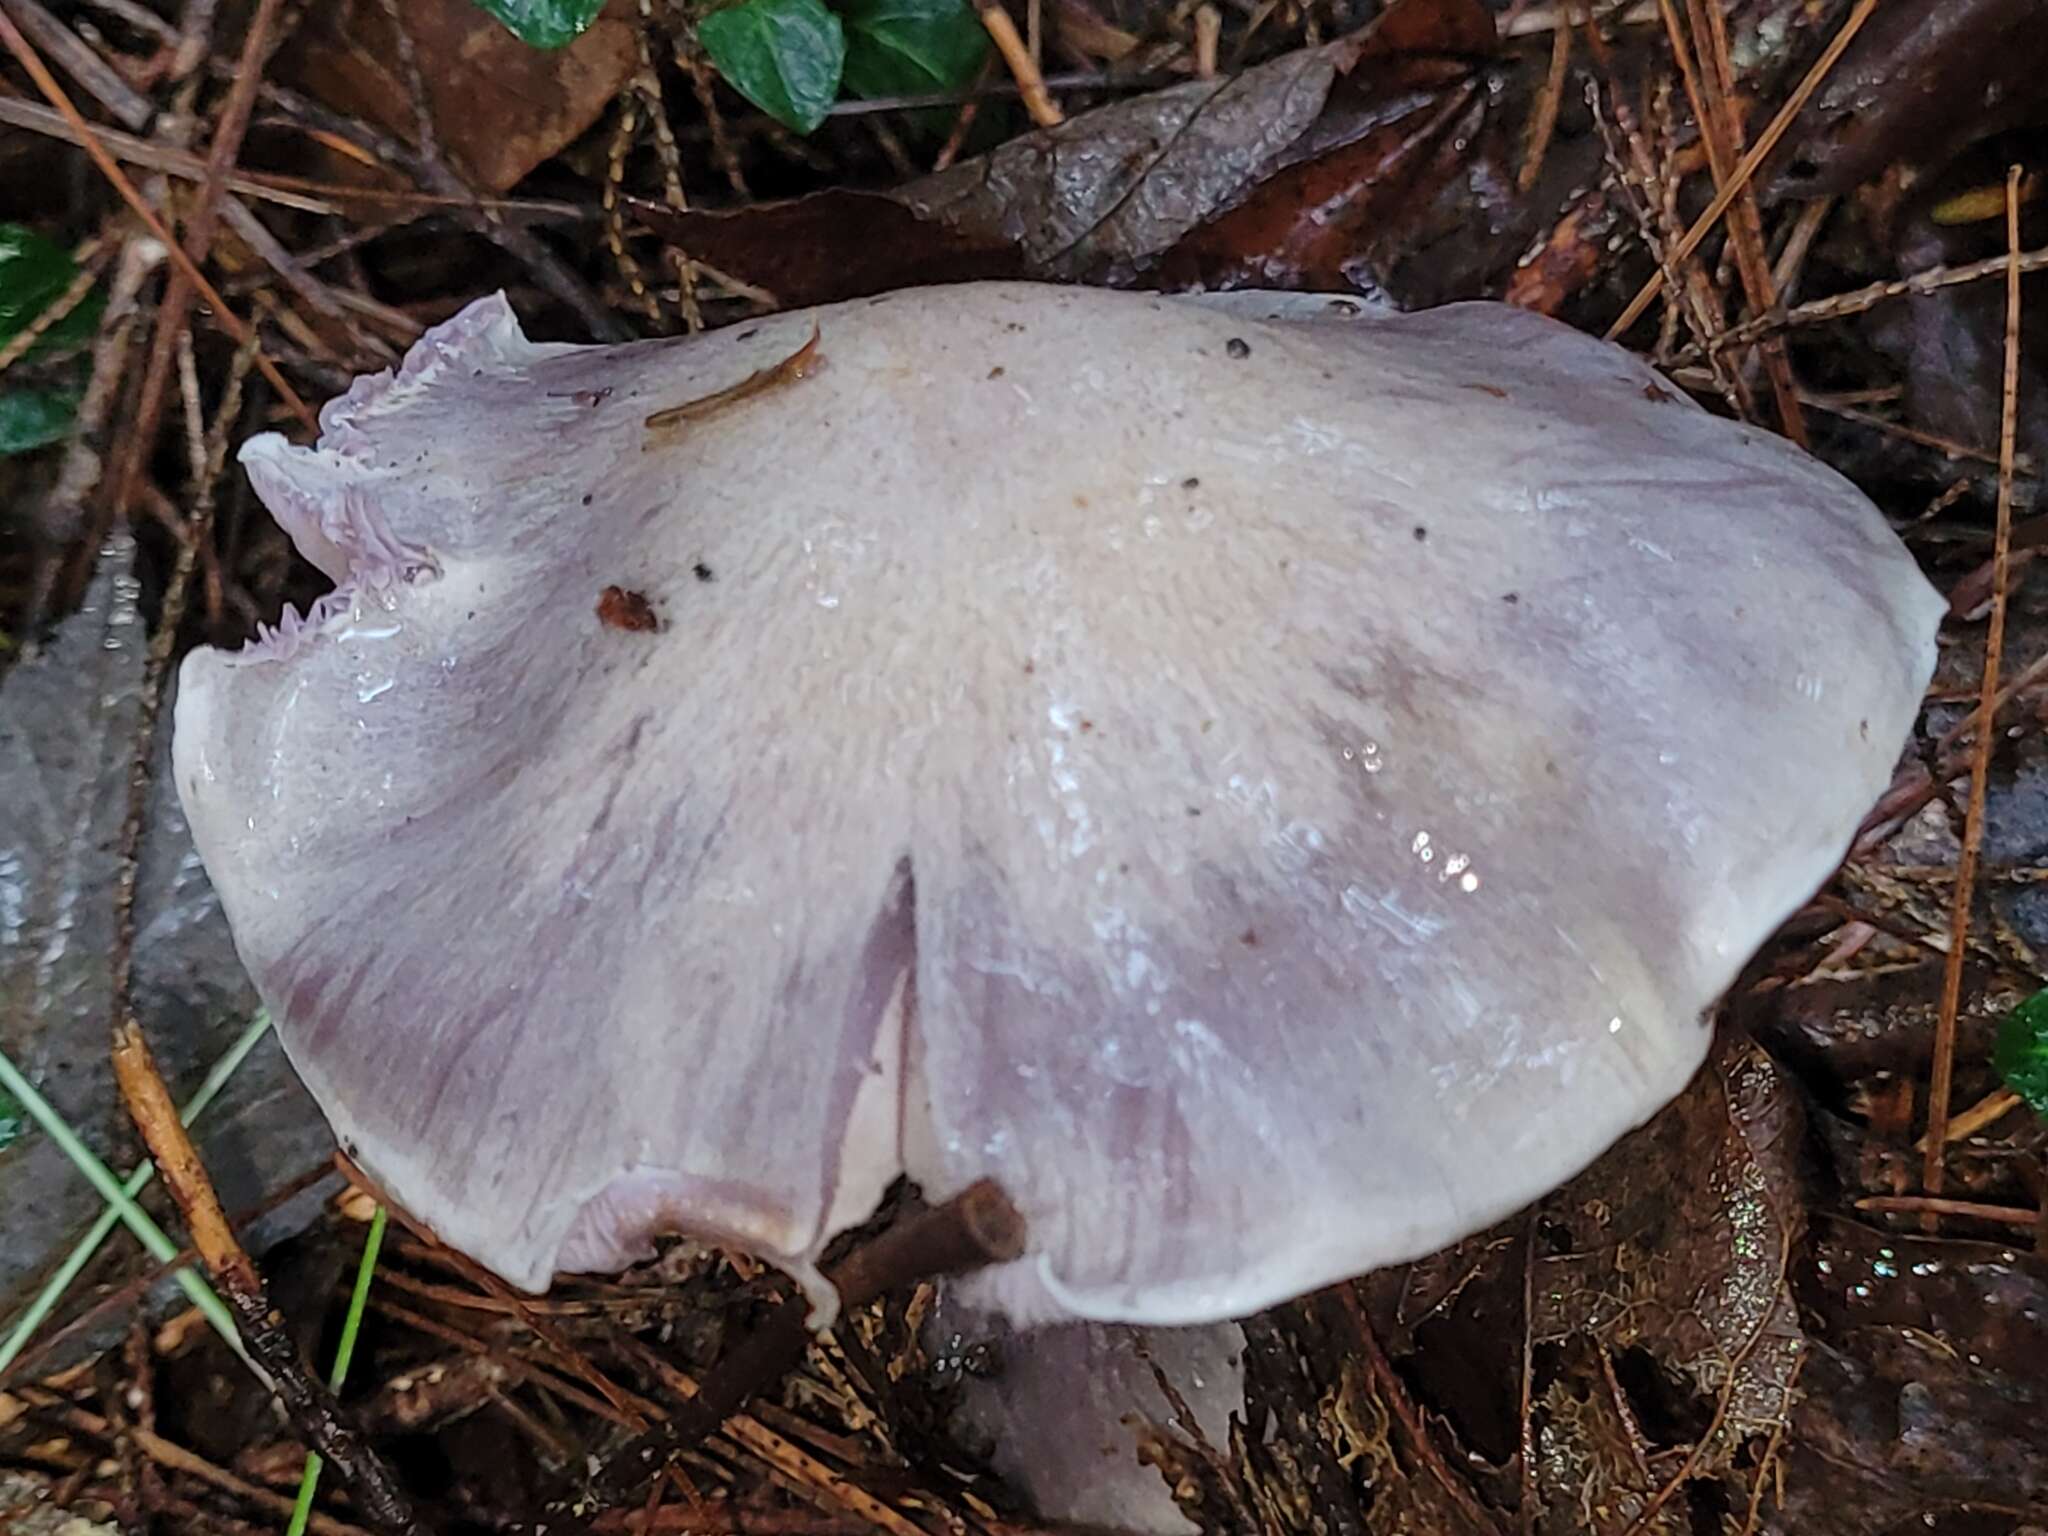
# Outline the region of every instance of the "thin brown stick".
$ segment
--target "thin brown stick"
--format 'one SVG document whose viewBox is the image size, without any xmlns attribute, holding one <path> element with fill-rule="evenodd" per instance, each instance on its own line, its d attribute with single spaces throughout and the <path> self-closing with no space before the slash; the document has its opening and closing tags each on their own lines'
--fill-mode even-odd
<svg viewBox="0 0 2048 1536">
<path fill-rule="evenodd" d="M 1024 1245 L 1024 1221 L 994 1182 L 982 1179 L 942 1205 L 903 1219 L 825 1271 L 843 1311 L 862 1307 L 892 1289 L 912 1281 L 965 1272 L 1018 1256 Z M 606 1504 L 631 1503 L 641 1481 L 724 1426 L 756 1395 L 774 1386 L 800 1361 L 809 1341 L 809 1303 L 801 1296 L 784 1305 L 719 1364 L 683 1408 L 648 1434 L 620 1449 L 596 1474 L 592 1481 Z M 560 1530 L 574 1530 L 566 1503 L 549 1517 Z"/>
<path fill-rule="evenodd" d="M 1570 27 L 1557 27 L 1552 34 L 1552 52 L 1548 70 L 1531 115 L 1522 164 L 1518 177 L 1519 190 L 1527 194 L 1540 176 L 1555 129 L 1566 81 L 1571 51 L 1572 32 Z"/>
<path fill-rule="evenodd" d="M 785 1434 L 745 1411 L 729 1414 L 716 1432 L 756 1457 L 796 1488 L 842 1506 L 864 1522 L 867 1529 L 883 1531 L 888 1536 L 927 1536 L 926 1532 L 842 1471 L 837 1471 Z M 686 1406 L 698 1402 L 704 1387 L 621 1328 L 615 1340 L 643 1364 Z M 681 1463 L 671 1458 L 662 1469 L 672 1476 L 682 1473 Z M 653 1478 L 650 1492 L 662 1488 L 666 1478 Z"/>
<path fill-rule="evenodd" d="M 258 0 L 238 61 L 238 71 L 206 155 L 206 174 L 183 230 L 183 247 L 195 270 L 210 258 L 226 177 L 235 167 L 252 114 L 258 88 L 272 49 L 283 0 Z M 122 461 L 113 478 L 115 509 L 124 514 L 131 513 L 143 466 L 155 445 L 173 357 L 186 332 L 196 289 L 182 267 L 173 273 L 161 303 L 144 370 L 141 391 L 124 437 Z"/>
<path fill-rule="evenodd" d="M 708 131 L 714 160 L 718 163 L 735 197 L 744 202 L 752 202 L 752 196 L 713 89 L 713 74 L 702 55 L 688 46 L 683 36 L 679 35 L 673 40 L 673 56 L 679 68 L 688 75 Z"/>
<path fill-rule="evenodd" d="M 1525 1221 L 1522 1236 L 1522 1331 L 1520 1355 L 1518 1462 L 1519 1526 L 1523 1536 L 1534 1536 L 1539 1512 L 1536 1491 L 1537 1437 L 1533 1415 L 1536 1245 L 1538 1216 L 1533 1209 Z"/>
<path fill-rule="evenodd" d="M 1221 12 L 1212 4 L 1205 3 L 1197 7 L 1194 18 L 1195 41 L 1194 50 L 1194 70 L 1197 78 L 1214 79 L 1218 73 L 1218 51 L 1222 21 Z"/>
<path fill-rule="evenodd" d="M 683 183 L 681 156 L 669 119 L 663 88 L 656 68 L 650 39 L 657 25 L 650 0 L 639 0 L 640 22 L 634 30 L 638 68 L 629 88 L 641 96 L 648 114 L 663 179 L 664 198 L 671 209 L 682 211 L 689 207 Z M 672 241 L 665 241 L 663 253 L 676 279 L 679 303 L 688 333 L 697 334 L 705 328 L 698 292 L 699 272 L 689 253 Z"/>
<path fill-rule="evenodd" d="M 36 0 L 6 0 L 6 9 L 27 36 L 101 106 L 130 130 L 139 131 L 147 128 L 155 114 L 154 103 L 137 91 L 69 27 Z"/>
<path fill-rule="evenodd" d="M 1977 731 L 1962 842 L 1959 855 L 1930 1086 L 1922 1183 L 1927 1194 L 1939 1196 L 1944 1186 L 1955 1045 L 1975 873 L 1982 844 L 1985 801 L 1995 731 Z M 2004 635 L 2011 533 L 2019 366 L 2020 281 L 2018 216 L 2021 166 L 2010 167 L 2007 180 L 2008 262 L 1999 473 L 1991 599 L 1979 707 L 1983 720 L 1995 719 Z M 1925 1223 L 1932 1230 L 1937 1213 L 1929 1212 Z"/>
<path fill-rule="evenodd" d="M 959 105 L 953 127 L 932 162 L 931 170 L 933 174 L 948 168 L 959 157 L 979 110 L 979 100 L 969 99 Z M 977 90 L 987 85 L 994 69 L 994 60 L 985 57 L 974 84 Z"/>
<path fill-rule="evenodd" d="M 204 159 L 189 151 L 98 126 L 93 130 L 101 145 L 116 161 L 138 165 L 186 180 L 202 180 L 206 174 Z M 62 113 L 36 102 L 0 95 L 0 124 L 36 133 L 82 148 L 86 142 Z M 332 216 L 340 212 L 336 205 L 321 198 L 302 194 L 270 178 L 236 173 L 227 182 L 230 189 L 252 197 L 269 200 L 304 211 Z M 338 187 L 333 190 L 358 197 L 370 194 Z"/>
<path fill-rule="evenodd" d="M 263 1369 L 293 1425 L 307 1445 L 333 1465 L 371 1521 L 401 1536 L 425 1536 L 393 1474 L 341 1413 L 330 1392 L 314 1377 L 285 1329 L 285 1318 L 272 1308 L 258 1270 L 236 1238 L 205 1169 L 184 1128 L 139 1026 L 129 1017 L 116 1030 L 112 1059 L 122 1096 L 166 1187 L 182 1214 L 201 1259 L 235 1315 L 251 1358 Z"/>
<path fill-rule="evenodd" d="M 163 224 L 104 146 L 38 55 L 4 10 L 0 10 L 0 43 L 6 46 L 50 103 L 62 114 L 96 167 L 147 228 L 161 242 L 174 266 L 183 272 L 216 315 L 218 322 L 239 342 L 246 343 L 255 332 L 229 306 Z M 282 401 L 309 430 L 317 429 L 317 419 L 271 360 L 259 348 L 255 364 Z"/>
<path fill-rule="evenodd" d="M 2023 1105 L 2024 1100 L 2010 1089 L 1995 1089 L 1963 1112 L 1950 1118 L 1945 1138 L 1951 1143 L 1973 1136 Z M 1916 1143 L 1916 1149 L 1926 1154 L 1931 1144 L 1929 1138 L 1924 1134 Z"/>
<path fill-rule="evenodd" d="M 1989 464 L 1998 462 L 1994 452 L 1904 423 L 1897 422 L 1815 392 L 1801 391 L 1799 397 L 1802 404 L 1825 413 L 1938 452 L 1951 459 L 1967 459 Z"/>
<path fill-rule="evenodd" d="M 1876 1213 L 1948 1216 L 1983 1221 L 2028 1231 L 2035 1230 L 2041 1219 L 2040 1211 L 1931 1196 L 1871 1196 L 1857 1199 L 1855 1209 Z"/>
<path fill-rule="evenodd" d="M 527 230 L 500 217 L 493 202 L 484 199 L 443 160 L 426 156 L 410 145 L 360 119 L 329 108 L 299 92 L 265 80 L 259 88 L 260 99 L 315 136 L 330 135 L 372 163 L 403 169 L 433 192 L 447 199 L 456 217 L 525 266 L 536 283 L 572 309 L 597 341 L 625 341 L 629 334 L 616 315 L 600 302 L 579 274 Z"/>
<path fill-rule="evenodd" d="M 1064 121 L 1063 113 L 1051 96 L 1044 77 L 1008 12 L 998 3 L 979 8 L 979 17 L 1016 84 L 1028 114 L 1038 128 L 1051 128 Z"/>
<path fill-rule="evenodd" d="M 667 430 L 686 423 L 702 421 L 730 407 L 808 377 L 822 360 L 819 354 L 821 332 L 815 324 L 811 335 L 801 348 L 776 363 L 753 372 L 738 382 L 700 398 L 658 410 L 646 416 L 644 424 L 651 434 L 642 448 L 658 447 L 672 440 Z"/>
<path fill-rule="evenodd" d="M 1694 115 L 1709 150 L 1710 165 L 1717 189 L 1727 175 L 1728 164 L 1743 148 L 1742 123 L 1733 101 L 1735 82 L 1719 0 L 1687 0 L 1693 50 L 1700 59 Z M 1730 211 L 1729 230 L 1743 292 L 1753 314 L 1768 313 L 1776 304 L 1775 281 L 1766 249 L 1762 223 L 1753 185 L 1744 185 Z M 1774 337 L 1757 349 L 1771 386 L 1783 434 L 1803 448 L 1808 443 L 1807 431 L 1783 340 Z M 1677 31 L 1673 33 L 1673 51 L 1683 54 L 1684 45 Z M 1712 46 L 1700 41 L 1703 32 Z"/>
<path fill-rule="evenodd" d="M 200 502 L 180 544 L 147 657 L 137 725 L 129 763 L 126 805 L 117 847 L 114 904 L 115 929 L 111 960 L 111 993 L 116 1023 L 128 1017 L 135 931 L 134 909 L 153 758 L 166 679 L 199 553 L 211 537 L 213 498 L 207 481 L 205 435 L 189 351 L 189 335 L 180 335 L 189 386 L 188 424 L 195 494 Z M 222 411 L 226 418 L 239 412 L 240 384 L 256 345 L 253 335 L 243 346 Z"/>
<path fill-rule="evenodd" d="M 1746 344 L 1774 331 L 1827 323 L 1863 312 L 1898 297 L 1927 295 L 1942 288 L 1970 283 L 2006 273 L 2015 263 L 2009 254 L 1956 266 L 1936 266 L 1904 278 L 1888 280 L 1749 320 L 1713 339 L 1715 351 Z M 2023 275 L 2048 269 L 2048 247 L 2022 253 L 2017 263 Z"/>
<path fill-rule="evenodd" d="M 1720 220 L 1777 145 L 1812 95 L 1817 91 L 1876 8 L 1877 0 L 1858 0 L 1854 10 L 1749 152 L 1745 155 L 1731 177 L 1670 255 L 1669 264 L 1674 267 L 1689 257 Z M 1638 321 L 1665 284 L 1664 271 L 1654 272 L 1606 334 L 1609 340 L 1617 339 Z"/>
<path fill-rule="evenodd" d="M 188 1245 L 163 1262 L 151 1264 L 99 1298 L 89 1308 L 23 1352 L 0 1375 L 0 1390 L 36 1377 L 44 1363 L 68 1341 L 91 1331 L 103 1322 L 129 1310 L 149 1291 L 177 1270 L 186 1267 L 198 1257 L 196 1249 Z M 264 1216 L 335 1174 L 326 1158 L 281 1185 L 256 1204 L 234 1214 L 235 1225 L 244 1226 Z"/>
<path fill-rule="evenodd" d="M 251 1483 L 148 1430 L 137 1429 L 131 1432 L 138 1449 L 157 1465 L 196 1479 L 278 1516 L 287 1517 L 292 1513 L 294 1500 Z M 307 1526 L 319 1536 L 371 1536 L 364 1528 L 313 1512 Z"/>
</svg>

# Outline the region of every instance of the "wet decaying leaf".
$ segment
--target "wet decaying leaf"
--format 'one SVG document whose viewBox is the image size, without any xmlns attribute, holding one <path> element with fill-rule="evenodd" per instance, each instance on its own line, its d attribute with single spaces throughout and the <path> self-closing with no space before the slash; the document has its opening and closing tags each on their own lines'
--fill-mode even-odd
<svg viewBox="0 0 2048 1536">
<path fill-rule="evenodd" d="M 1601 1376 L 1575 1383 L 1574 1400 L 1589 1401 L 1622 1386 L 1607 1422 L 1631 1424 L 1631 1448 L 1650 1482 L 1603 1491 L 1598 1501 L 1633 1519 L 1655 1486 L 1676 1478 L 1722 1484 L 1719 1498 L 1745 1500 L 1750 1489 L 1738 1459 L 1783 1426 L 1805 1343 L 1785 1278 L 1805 1221 L 1797 1168 L 1801 1123 L 1797 1097 L 1780 1068 L 1753 1044 L 1730 1034 L 1685 1097 L 1542 1207 L 1530 1286 L 1532 1339 L 1539 1351 L 1584 1337 L 1601 1346 Z M 1555 1423 L 1541 1426 L 1543 1457 L 1562 1453 L 1593 1468 L 1615 1465 L 1611 1447 L 1575 1444 L 1570 1429 Z M 1570 1490 L 1538 1479 L 1547 1519 L 1553 1520 Z"/>
<path fill-rule="evenodd" d="M 831 192 L 797 202 L 723 214 L 677 213 L 636 202 L 634 212 L 654 231 L 735 276 L 768 285 L 784 308 L 868 295 L 914 271 L 922 282 L 959 280 L 967 276 L 1018 276 L 1128 282 L 1159 250 L 1231 202 L 1257 171 L 1314 123 L 1338 70 L 1340 46 L 1292 54 L 1230 80 L 1192 82 L 1076 117 L 1057 128 L 1018 137 L 989 155 L 883 194 Z M 849 241 L 837 221 L 851 209 L 865 230 L 892 237 L 887 244 Z M 831 254 L 831 264 L 788 270 L 786 252 L 804 245 Z M 871 197 L 909 211 L 910 223 L 859 205 Z"/>
<path fill-rule="evenodd" d="M 418 62 L 439 141 L 481 190 L 504 191 L 593 125 L 631 75 L 637 55 L 625 8 L 600 19 L 568 46 L 544 52 L 523 42 L 472 0 L 406 0 L 402 13 Z M 275 75 L 340 110 L 355 113 L 404 140 L 416 139 L 417 121 L 388 12 L 377 0 L 340 0 L 310 9 L 301 28 L 274 68 Z"/>
<path fill-rule="evenodd" d="M 1787 1277 L 1804 1235 L 1799 1098 L 1787 1076 L 1757 1045 L 1731 1032 L 1685 1096 L 1563 1189 L 1530 1211 L 1442 1253 L 1285 1306 L 1245 1324 L 1245 1415 L 1233 1438 L 1236 1483 L 1270 1529 L 1453 1536 L 1527 1529 L 1550 1533 L 1690 1532 L 1696 1511 L 1746 1507 L 1792 1411 L 1806 1343 Z M 1173 1461 L 1178 1474 L 1206 1487 L 1205 1512 L 1234 1502 L 1190 1454 Z"/>
<path fill-rule="evenodd" d="M 1875 348 L 1893 362 L 1903 376 L 1905 416 L 1914 425 L 1983 454 L 1973 467 L 1980 475 L 1991 475 L 2000 434 L 2005 320 L 2003 283 L 1980 283 L 1912 297 L 1870 316 L 1866 330 Z M 1905 194 L 1898 207 L 1882 211 L 1881 222 L 1889 225 L 1896 269 L 1902 274 L 1998 256 L 2007 248 L 2003 215 L 1959 225 L 1937 224 L 1934 211 L 1948 194 L 1975 186 L 2003 188 L 2004 158 L 1994 144 L 1969 151 L 1938 177 Z M 2048 458 L 2048 304 L 2048 285 L 2038 276 L 2023 281 L 2021 376 L 2017 437 L 2018 451 L 2037 467 Z M 2048 241 L 2048 210 L 2037 200 L 2021 210 L 2021 244 L 2029 249 Z"/>
<path fill-rule="evenodd" d="M 639 220 L 693 254 L 772 291 L 784 308 L 861 296 L 903 284 L 1002 276 L 1175 289 L 1258 286 L 1384 294 L 1415 306 L 1473 295 L 1503 278 L 1537 226 L 1515 189 L 1489 15 L 1473 0 L 1407 0 L 1358 37 L 1286 55 L 1233 77 L 1191 82 L 1085 113 L 1056 128 L 1020 136 L 985 156 L 886 192 L 834 191 L 727 213 L 677 212 L 639 201 L 630 206 Z"/>
<path fill-rule="evenodd" d="M 1974 142 L 2048 118 L 2048 31 L 2038 0 L 1942 0 L 1941 4 L 1881 6 L 1795 125 L 1773 163 L 1772 190 L 1787 198 L 1849 193 L 1898 166 L 1937 168 Z"/>
<path fill-rule="evenodd" d="M 2009 1531 L 2021 1518 L 2037 1521 L 2048 1496 L 2048 1386 L 2040 1367 L 2048 1353 L 2048 1264 L 2012 1248 L 1902 1234 L 1883 1234 L 1845 1222 L 1825 1222 L 1797 1276 L 1801 1297 L 1817 1333 L 1786 1447 L 1786 1502 L 1766 1529 L 1832 1535 L 1898 1529 Z"/>
<path fill-rule="evenodd" d="M 1778 199 L 1832 196 L 1848 199 L 1833 242 L 1844 255 L 1851 232 L 1884 253 L 1891 271 L 1902 275 L 1999 256 L 2007 250 L 2001 191 L 2009 164 L 2039 167 L 2040 132 L 2048 126 L 2048 18 L 2036 0 L 1955 0 L 1941 5 L 1880 7 L 1774 155 L 1767 188 Z M 1832 432 L 1842 445 L 1834 460 L 1867 480 L 1930 478 L 1963 470 L 1989 477 L 1999 441 L 2005 319 L 2004 285 L 1992 281 L 1916 295 L 1871 313 L 1859 327 L 1868 345 L 1903 378 L 1903 421 L 1976 453 L 1976 461 L 1959 465 L 1938 450 L 1853 427 Z M 2022 458 L 2039 462 L 2048 449 L 2048 309 L 2041 277 L 2024 282 L 2018 444 Z M 2022 194 L 2021 246 L 2034 249 L 2048 239 L 2048 215 L 2037 192 Z M 2031 475 L 2022 463 L 2021 505 L 2032 500 Z"/>
<path fill-rule="evenodd" d="M 134 1142 L 113 1087 L 108 1053 L 116 848 L 126 803 L 129 752 L 140 707 L 146 643 L 132 541 L 119 537 L 105 547 L 84 607 L 68 619 L 40 657 L 14 668 L 0 685 L 0 1044 L 102 1158 L 128 1164 Z M 257 1006 L 165 772 L 157 777 L 136 891 L 135 1002 L 174 1091 L 187 1092 L 246 1027 Z M 332 1146 L 323 1121 L 272 1041 L 246 1061 L 196 1137 L 228 1205 L 247 1208 L 324 1158 Z M 0 1252 L 0 1330 L 98 1214 L 102 1202 L 46 1137 L 30 1134 L 0 1154 L 6 1216 Z M 108 1245 L 111 1265 L 133 1263 L 133 1244 L 123 1237 Z"/>
<path fill-rule="evenodd" d="M 1761 1048 L 1733 1030 L 1687 1094 L 1567 1187 L 1522 1216 L 1430 1258 L 1282 1308 L 1246 1326 L 1246 1418 L 1233 1431 L 1237 1478 L 1269 1530 L 1428 1533 L 1689 1533 L 1705 1530 L 1864 1534 L 1932 1516 L 1920 1529 L 2004 1533 L 2047 1508 L 2048 1426 L 2038 1365 L 2048 1354 L 2048 1267 L 2013 1249 L 1951 1239 L 1893 1235 L 1837 1217 L 1806 1231 L 1814 1178 L 1798 1087 Z M 1185 1445 L 1171 1463 L 1180 1478 L 1204 1486 L 1203 1511 L 1226 1509 L 1232 1500 Z M 1946 1523 L 1968 1507 L 1989 1523 Z M 1525 1367 L 1530 1420 L 1518 1423 Z"/>
</svg>

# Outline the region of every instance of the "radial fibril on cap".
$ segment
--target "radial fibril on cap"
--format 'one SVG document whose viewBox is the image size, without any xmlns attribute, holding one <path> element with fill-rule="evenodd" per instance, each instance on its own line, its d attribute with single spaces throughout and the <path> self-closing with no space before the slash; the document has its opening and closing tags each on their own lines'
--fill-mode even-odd
<svg viewBox="0 0 2048 1536">
<path fill-rule="evenodd" d="M 326 412 L 317 450 L 259 437 L 243 453 L 258 492 L 341 589 L 286 640 L 186 662 L 176 768 L 202 852 L 293 1059 L 365 1170 L 446 1239 L 524 1287 L 633 1260 L 662 1229 L 712 1235 L 808 1275 L 822 1246 L 906 1172 L 935 1200 L 990 1175 L 1029 1219 L 1033 1251 L 982 1288 L 1014 1313 L 1170 1322 L 1226 1317 L 1455 1239 L 1560 1182 L 1677 1091 L 1706 1049 L 1702 1015 L 1762 939 L 1825 879 L 1890 772 L 1931 666 L 1940 603 L 1873 508 L 1845 481 L 1775 438 L 1699 411 L 1626 354 L 1529 314 L 1484 304 L 1390 318 L 1255 296 L 1222 303 L 1020 285 L 967 285 L 783 316 L 683 341 L 588 349 L 526 343 L 501 297 L 481 301 Z M 648 417 L 729 388 L 796 354 L 816 331 L 814 367 L 649 441 Z M 598 599 L 611 586 L 645 598 L 654 627 L 602 623 Z"/>
</svg>

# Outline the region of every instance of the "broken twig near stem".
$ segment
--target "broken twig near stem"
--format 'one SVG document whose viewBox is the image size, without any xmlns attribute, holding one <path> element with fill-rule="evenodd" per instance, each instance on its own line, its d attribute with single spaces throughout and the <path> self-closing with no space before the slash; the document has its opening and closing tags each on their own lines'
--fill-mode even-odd
<svg viewBox="0 0 2048 1536">
<path fill-rule="evenodd" d="M 944 1204 L 902 1219 L 825 1271 L 825 1278 L 837 1292 L 842 1311 L 855 1310 L 912 1281 L 964 1273 L 1018 1257 L 1024 1251 L 1025 1222 L 996 1183 L 983 1178 Z M 600 1506 L 632 1503 L 641 1487 L 681 1453 L 701 1443 L 756 1396 L 774 1387 L 802 1358 L 810 1340 L 808 1301 L 799 1295 L 783 1305 L 706 1377 L 700 1390 L 671 1417 L 615 1454 L 593 1479 Z"/>
<path fill-rule="evenodd" d="M 234 1313 L 250 1357 L 265 1370 L 296 1431 L 345 1480 L 365 1515 L 381 1529 L 399 1536 L 425 1536 L 425 1528 L 418 1520 L 390 1470 L 342 1415 L 331 1394 L 317 1383 L 285 1329 L 283 1316 L 271 1306 L 261 1276 L 235 1236 L 204 1167 L 181 1122 L 138 1024 L 128 1018 L 116 1029 L 112 1060 L 123 1098 L 159 1172 L 185 1220 L 201 1260 Z"/>
</svg>

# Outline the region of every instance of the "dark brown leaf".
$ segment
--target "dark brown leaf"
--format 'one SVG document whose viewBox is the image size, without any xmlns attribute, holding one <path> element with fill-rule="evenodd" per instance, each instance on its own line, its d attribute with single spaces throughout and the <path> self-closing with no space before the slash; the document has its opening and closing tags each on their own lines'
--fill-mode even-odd
<svg viewBox="0 0 2048 1536">
<path fill-rule="evenodd" d="M 1803 197 L 1847 193 L 1901 163 L 1925 169 L 1939 167 L 1971 143 L 2021 125 L 2048 119 L 2048 13 L 2038 0 L 1940 0 L 1936 3 L 1882 5 L 1856 38 L 1780 149 L 1772 189 L 1778 196 Z"/>
<path fill-rule="evenodd" d="M 1479 63 L 1493 46 L 1493 21 L 1475 0 L 1402 0 L 1366 31 L 1331 45 L 1299 51 L 1227 79 L 1194 81 L 1086 113 L 1052 129 L 1020 136 L 985 156 L 888 192 L 835 191 L 725 214 L 679 213 L 638 201 L 628 206 L 643 223 L 693 255 L 774 293 L 785 307 L 828 302 L 915 284 L 1009 277 L 1176 289 L 1248 285 L 1381 292 L 1418 304 L 1475 293 L 1484 277 L 1504 273 L 1527 234 L 1510 210 L 1512 179 L 1500 163 Z"/>
<path fill-rule="evenodd" d="M 403 11 L 442 146 L 481 191 L 503 192 L 591 127 L 633 72 L 637 58 L 626 6 L 599 20 L 572 45 L 546 52 L 523 43 L 470 0 L 404 0 Z M 379 0 L 339 0 L 307 9 L 305 22 L 272 69 L 278 79 L 409 141 L 415 139 L 415 116 L 388 15 Z"/>
<path fill-rule="evenodd" d="M 621 198 L 625 211 L 695 258 L 771 291 L 785 309 L 838 302 L 917 285 L 1026 277 L 1028 273 L 1020 249 L 999 235 L 961 230 L 921 214 L 899 194 L 835 188 L 796 200 L 753 205 L 730 211 L 681 211 L 636 198 Z"/>
<path fill-rule="evenodd" d="M 1730 1464 L 1742 1440 L 1783 1425 L 1803 1338 L 1785 1276 L 1805 1221 L 1796 1160 L 1803 1117 L 1782 1069 L 1748 1039 L 1729 1035 L 1684 1096 L 1544 1205 L 1560 1253 L 1539 1257 L 1535 1271 L 1533 1333 L 1539 1345 L 1589 1333 L 1616 1356 L 1636 1356 L 1655 1379 L 1644 1391 L 1669 1396 L 1668 1424 L 1645 1423 L 1654 1440 L 1675 1444 L 1717 1422 L 1716 1441 L 1697 1470 L 1711 1473 Z"/>
</svg>

